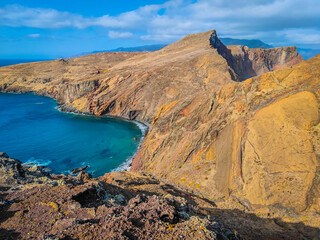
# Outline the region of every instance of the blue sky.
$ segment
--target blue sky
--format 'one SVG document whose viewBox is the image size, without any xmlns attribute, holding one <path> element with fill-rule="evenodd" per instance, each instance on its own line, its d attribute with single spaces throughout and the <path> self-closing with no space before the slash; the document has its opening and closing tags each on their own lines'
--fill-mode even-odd
<svg viewBox="0 0 320 240">
<path fill-rule="evenodd" d="M 320 5 L 317 0 L 236 0 L 171 0 L 167 1 L 155 0 L 144 1 L 140 0 L 94 0 L 90 1 L 58 0 L 53 1 L 35 0 L 0 0 L 0 58 L 55 58 L 76 55 L 80 53 L 106 49 L 173 42 L 188 34 L 206 31 L 212 29 L 216 29 L 219 36 L 236 38 L 259 39 L 275 46 L 286 46 L 293 45 L 304 48 L 320 48 Z"/>
</svg>

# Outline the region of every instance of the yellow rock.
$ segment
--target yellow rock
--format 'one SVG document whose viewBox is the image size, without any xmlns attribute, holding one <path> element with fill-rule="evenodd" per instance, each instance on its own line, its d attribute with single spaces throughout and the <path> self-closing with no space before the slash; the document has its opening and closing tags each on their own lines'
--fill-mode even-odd
<svg viewBox="0 0 320 240">
<path fill-rule="evenodd" d="M 303 210 L 308 206 L 306 202 L 308 191 L 311 187 L 315 175 L 317 163 L 316 155 L 313 151 L 312 138 L 309 131 L 311 127 L 319 122 L 318 102 L 314 94 L 304 91 L 291 96 L 276 102 L 258 111 L 249 121 L 244 153 L 243 160 L 243 177 L 245 184 L 245 193 L 248 200 L 253 204 L 269 205 L 278 204 L 288 207 L 293 207 L 299 211 Z"/>
</svg>

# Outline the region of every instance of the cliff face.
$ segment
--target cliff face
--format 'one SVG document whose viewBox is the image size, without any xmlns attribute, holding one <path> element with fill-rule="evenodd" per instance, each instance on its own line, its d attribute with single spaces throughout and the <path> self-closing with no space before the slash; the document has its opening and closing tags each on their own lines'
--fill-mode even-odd
<svg viewBox="0 0 320 240">
<path fill-rule="evenodd" d="M 151 128 L 132 164 L 132 171 L 145 171 L 176 185 L 185 187 L 212 200 L 233 198 L 248 209 L 271 212 L 284 208 L 300 212 L 308 209 L 319 213 L 319 145 L 318 134 L 319 112 L 319 82 L 320 56 L 290 67 L 302 60 L 294 47 L 267 49 L 251 49 L 241 46 L 224 47 L 214 31 L 191 35 L 156 52 L 135 54 L 131 53 L 104 53 L 73 59 L 20 65 L 0 68 L 0 90 L 5 91 L 35 91 L 41 94 L 48 94 L 67 106 L 83 112 L 89 112 L 97 115 L 110 114 L 143 121 L 150 124 Z M 261 76 L 243 80 L 261 74 Z"/>
<path fill-rule="evenodd" d="M 297 48 L 295 47 L 285 47 L 266 49 L 261 49 L 257 48 L 251 49 L 246 46 L 235 45 L 226 47 L 222 43 L 217 36 L 217 35 L 214 31 L 210 37 L 209 41 L 211 46 L 216 49 L 219 54 L 225 58 L 228 64 L 232 69 L 236 75 L 232 75 L 234 81 L 242 81 L 249 78 L 271 71 L 294 65 L 302 61 L 303 60 L 302 56 L 298 55 Z"/>
<path fill-rule="evenodd" d="M 99 115 L 106 114 L 116 115 L 151 123 L 161 107 L 174 101 L 181 102 L 190 101 L 195 95 L 204 94 L 212 94 L 220 87 L 235 80 L 239 81 L 243 79 L 243 75 L 251 76 L 272 70 L 272 67 L 266 67 L 262 64 L 255 68 L 253 73 L 246 63 L 246 58 L 242 57 L 240 61 L 236 52 L 225 47 L 218 38 L 214 30 L 204 33 L 190 35 L 175 43 L 170 45 L 159 51 L 148 53 L 100 53 L 67 60 L 60 60 L 11 66 L 1 68 L 0 91 L 12 91 L 19 92 L 34 91 L 40 94 L 48 94 L 57 99 L 59 103 L 63 103 L 78 110 L 89 112 Z M 264 62 L 269 61 L 276 65 L 292 62 L 296 63 L 297 53 L 294 48 L 279 48 L 275 50 L 270 49 L 270 54 L 258 60 Z M 266 51 L 261 49 L 256 49 L 257 53 Z M 287 54 L 290 49 L 293 54 Z"/>
<path fill-rule="evenodd" d="M 231 52 L 232 58 L 231 64 L 230 64 L 238 76 L 238 80 L 240 81 L 271 71 L 294 65 L 302 61 L 303 60 L 302 56 L 298 55 L 296 47 L 277 48 L 267 49 L 250 49 L 245 46 L 228 46 Z"/>
<path fill-rule="evenodd" d="M 160 111 L 160 116 L 151 129 L 141 149 L 133 166 L 137 169 L 143 169 L 182 185 L 193 189 L 215 200 L 219 198 L 231 196 L 236 198 L 249 208 L 262 209 L 267 206 L 271 209 L 280 205 L 287 208 L 293 208 L 300 212 L 307 209 L 319 212 L 319 183 L 318 179 L 319 159 L 318 150 L 319 146 L 318 137 L 319 111 L 319 73 L 320 56 L 292 67 L 276 71 L 239 83 L 232 83 L 222 87 L 216 94 L 210 97 L 198 96 L 188 105 L 183 106 L 175 111 Z"/>
</svg>

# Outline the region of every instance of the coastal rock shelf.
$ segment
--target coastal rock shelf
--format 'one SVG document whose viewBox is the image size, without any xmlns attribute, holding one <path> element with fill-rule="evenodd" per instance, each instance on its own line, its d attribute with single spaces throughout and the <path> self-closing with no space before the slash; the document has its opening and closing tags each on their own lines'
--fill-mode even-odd
<svg viewBox="0 0 320 240">
<path fill-rule="evenodd" d="M 287 223 L 286 227 L 294 232 L 299 222 L 307 225 L 313 234 L 319 234 L 320 195 L 319 164 L 320 149 L 319 124 L 320 78 L 320 55 L 305 61 L 299 56 L 295 47 L 287 47 L 268 49 L 252 49 L 242 46 L 224 46 L 217 36 L 216 31 L 189 35 L 181 40 L 155 52 L 145 53 L 100 53 L 67 60 L 60 60 L 11 66 L 0 68 L 0 90 L 6 92 L 33 92 L 51 97 L 72 109 L 97 115 L 112 115 L 140 121 L 151 126 L 132 164 L 131 171 L 144 172 L 152 175 L 156 178 L 193 193 L 217 204 L 223 209 L 239 209 L 268 217 L 280 217 Z M 297 230 L 294 237 L 299 238 L 305 231 Z M 236 224 L 232 221 L 227 224 L 237 230 Z M 281 228 L 285 225 L 274 223 Z"/>
</svg>

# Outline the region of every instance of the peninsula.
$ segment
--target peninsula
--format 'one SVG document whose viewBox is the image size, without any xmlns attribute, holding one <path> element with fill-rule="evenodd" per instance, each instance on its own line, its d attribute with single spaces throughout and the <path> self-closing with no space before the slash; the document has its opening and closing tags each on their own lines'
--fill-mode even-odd
<svg viewBox="0 0 320 240">
<path fill-rule="evenodd" d="M 0 209 L 4 214 L 0 221 L 0 228 L 26 239 L 30 236 L 84 238 L 88 235 L 79 236 L 80 232 L 95 234 L 109 232 L 107 225 L 114 220 L 106 220 L 112 211 L 124 212 L 116 226 L 130 229 L 110 236 L 116 239 L 135 239 L 143 237 L 156 238 L 172 237 L 177 240 L 181 234 L 183 239 L 258 239 L 279 239 L 317 239 L 320 235 L 320 114 L 320 54 L 304 62 L 295 47 L 282 47 L 266 49 L 253 49 L 243 46 L 226 46 L 219 40 L 216 30 L 203 33 L 192 34 L 158 51 L 145 53 L 139 52 L 114 52 L 93 54 L 76 58 L 14 65 L 0 68 L 0 92 L 30 92 L 55 98 L 64 111 L 76 111 L 100 116 L 105 115 L 117 116 L 142 122 L 150 127 L 133 161 L 130 172 L 108 173 L 103 177 L 92 179 L 83 172 L 76 178 L 69 176 L 44 176 L 39 169 L 27 169 L 4 153 L 1 157 L 1 179 L 3 205 Z M 131 212 L 134 205 L 152 212 L 154 207 L 162 213 L 151 221 L 148 214 L 136 216 Z M 34 216 L 41 220 L 49 210 L 52 217 L 41 223 L 33 221 Z M 151 231 L 155 226 L 159 226 L 159 232 Z M 107 203 L 103 203 L 101 192 L 105 201 L 107 193 Z M 115 201 L 118 207 L 111 207 Z"/>
</svg>

